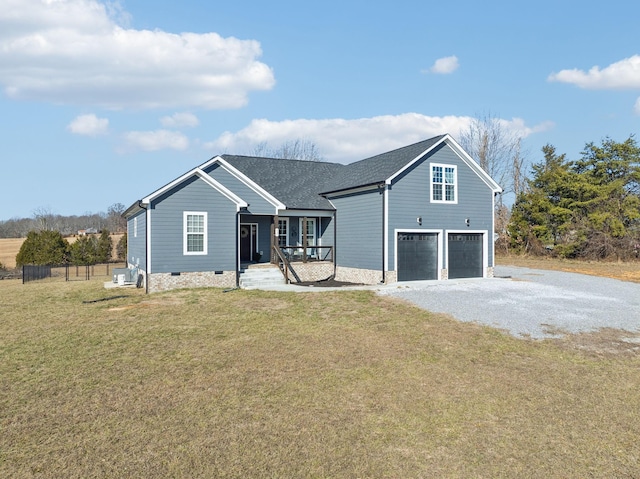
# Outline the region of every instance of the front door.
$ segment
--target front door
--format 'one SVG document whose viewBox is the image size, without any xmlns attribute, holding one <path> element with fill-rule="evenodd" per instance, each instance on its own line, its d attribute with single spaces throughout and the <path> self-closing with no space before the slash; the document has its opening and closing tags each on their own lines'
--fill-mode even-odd
<svg viewBox="0 0 640 479">
<path fill-rule="evenodd" d="M 254 252 L 256 251 L 257 241 L 257 233 L 258 225 L 254 224 L 242 223 L 240 226 L 240 260 L 244 262 L 249 262 L 254 260 Z"/>
</svg>

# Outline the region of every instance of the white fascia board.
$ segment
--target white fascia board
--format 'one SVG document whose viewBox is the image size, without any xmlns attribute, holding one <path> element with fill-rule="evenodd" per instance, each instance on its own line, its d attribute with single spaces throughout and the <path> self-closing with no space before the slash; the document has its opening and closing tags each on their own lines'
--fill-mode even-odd
<svg viewBox="0 0 640 479">
<path fill-rule="evenodd" d="M 217 157 L 215 160 L 226 170 L 231 174 L 237 178 L 248 187 L 257 193 L 274 206 L 278 210 L 285 210 L 287 206 L 280 201 L 259 185 L 242 173 L 221 157 Z"/>
<path fill-rule="evenodd" d="M 195 174 L 199 167 L 196 167 L 186 173 L 175 179 L 166 185 L 155 191 L 141 200 L 142 203 L 147 205 L 156 198 L 161 195 L 178 185 Z"/>
<path fill-rule="evenodd" d="M 491 188 L 494 193 L 501 193 L 503 190 L 497 182 L 466 152 L 448 133 L 443 140 L 447 142 L 447 143 L 462 160 Z"/>
<path fill-rule="evenodd" d="M 141 200 L 143 204 L 148 205 L 155 199 L 193 176 L 197 176 L 205 181 L 207 184 L 215 189 L 234 203 L 236 204 L 237 208 L 246 207 L 248 204 L 221 184 L 204 172 L 200 167 L 197 167 L 182 175 L 166 185 Z"/>
<path fill-rule="evenodd" d="M 218 160 L 222 159 L 219 155 L 217 156 L 212 158 L 197 167 L 198 168 L 202 170 L 206 169 L 207 168 L 218 161 Z"/>
<path fill-rule="evenodd" d="M 198 168 L 197 169 L 196 174 L 204 181 L 234 203 L 235 203 L 238 209 L 248 207 L 248 203 L 227 188 L 209 175 L 205 172 Z"/>
<path fill-rule="evenodd" d="M 425 156 L 444 141 L 445 137 L 436 143 L 409 162 L 402 168 L 396 172 L 390 177 L 385 180 L 385 184 L 390 185 L 394 179 L 400 175 L 405 171 L 410 168 L 418 161 Z"/>
<path fill-rule="evenodd" d="M 401 169 L 395 173 L 384 182 L 388 185 L 391 184 L 394 179 L 411 167 L 418 161 L 437 147 L 443 143 L 447 143 L 452 149 L 487 185 L 495 193 L 501 193 L 503 190 L 479 165 L 472 157 L 468 155 L 460 145 L 447 133 L 443 138 L 409 162 Z"/>
</svg>

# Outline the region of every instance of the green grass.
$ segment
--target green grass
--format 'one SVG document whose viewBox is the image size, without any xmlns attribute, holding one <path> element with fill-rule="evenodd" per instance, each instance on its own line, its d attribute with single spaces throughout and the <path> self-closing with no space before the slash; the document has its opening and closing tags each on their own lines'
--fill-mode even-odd
<svg viewBox="0 0 640 479">
<path fill-rule="evenodd" d="M 108 291 L 99 282 L 33 283 L 2 281 L 0 287 L 0 477 L 87 478 L 152 477 L 156 478 L 239 477 L 637 477 L 640 473 L 640 361 L 637 353 L 601 354 L 557 343 L 516 340 L 492 329 L 458 322 L 370 292 L 270 293 L 255 291 L 187 290 L 144 296 L 140 290 Z M 121 294 L 128 297 L 84 303 Z"/>
</svg>

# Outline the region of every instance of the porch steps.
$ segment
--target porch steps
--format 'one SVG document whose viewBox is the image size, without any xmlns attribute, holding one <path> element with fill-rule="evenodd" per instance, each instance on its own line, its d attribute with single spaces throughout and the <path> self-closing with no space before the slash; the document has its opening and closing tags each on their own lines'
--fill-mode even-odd
<svg viewBox="0 0 640 479">
<path fill-rule="evenodd" d="M 277 285 L 284 285 L 285 281 L 282 273 L 279 268 L 270 265 L 267 267 L 261 265 L 260 267 L 254 267 L 242 268 L 239 280 L 240 288 L 245 289 L 260 289 L 263 287 Z"/>
</svg>

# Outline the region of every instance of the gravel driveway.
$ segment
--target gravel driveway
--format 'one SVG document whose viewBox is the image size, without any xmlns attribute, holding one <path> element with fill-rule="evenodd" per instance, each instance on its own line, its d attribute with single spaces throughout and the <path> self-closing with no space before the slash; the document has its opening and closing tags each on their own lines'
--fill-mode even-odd
<svg viewBox="0 0 640 479">
<path fill-rule="evenodd" d="M 475 279 L 397 283 L 394 287 L 382 288 L 378 294 L 400 297 L 430 311 L 447 313 L 459 320 L 484 324 L 508 331 L 516 337 L 528 337 L 538 339 L 562 336 L 562 333 L 574 333 L 595 331 L 604 328 L 615 328 L 636 333 L 640 332 L 640 284 L 593 276 L 570 273 L 514 267 L 497 266 L 494 279 Z"/>
</svg>

